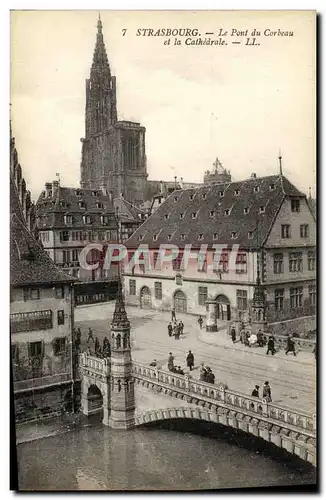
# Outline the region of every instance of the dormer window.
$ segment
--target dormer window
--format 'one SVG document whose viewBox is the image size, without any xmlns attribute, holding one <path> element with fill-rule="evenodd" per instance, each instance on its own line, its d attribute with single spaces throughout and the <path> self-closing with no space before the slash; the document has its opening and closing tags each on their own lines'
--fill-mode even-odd
<svg viewBox="0 0 326 500">
<path fill-rule="evenodd" d="M 237 232 L 231 232 L 231 239 L 236 239 L 237 237 Z"/>
<path fill-rule="evenodd" d="M 166 221 L 169 217 L 169 214 L 165 214 L 164 217 Z"/>
<path fill-rule="evenodd" d="M 143 240 L 144 236 L 143 234 L 140 234 L 138 238 L 139 240 Z"/>
<path fill-rule="evenodd" d="M 241 190 L 237 189 L 234 191 L 234 195 L 237 196 L 239 195 L 240 191 Z"/>
<path fill-rule="evenodd" d="M 202 233 L 198 235 L 198 239 L 201 240 L 203 240 L 203 234 Z"/>
<path fill-rule="evenodd" d="M 259 192 L 260 189 L 259 186 L 255 186 L 254 188 L 254 192 L 257 192 L 255 193 Z"/>
<path fill-rule="evenodd" d="M 249 231 L 248 234 L 248 238 L 251 239 L 254 237 L 254 231 Z"/>
<path fill-rule="evenodd" d="M 190 201 L 193 201 L 194 197 L 194 196 L 192 193 L 189 197 Z"/>
<path fill-rule="evenodd" d="M 174 199 L 175 202 L 177 202 L 179 198 L 177 197 L 179 196 L 175 196 Z"/>
<path fill-rule="evenodd" d="M 76 190 L 75 192 L 76 196 L 80 196 L 81 195 L 81 191 L 80 190 Z"/>
<path fill-rule="evenodd" d="M 244 213 L 245 215 L 249 213 L 249 208 L 247 207 L 244 208 Z"/>
<path fill-rule="evenodd" d="M 72 215 L 66 215 L 65 218 L 65 224 L 67 225 L 71 225 L 73 223 L 73 219 Z"/>
<path fill-rule="evenodd" d="M 185 234 L 181 234 L 181 240 L 185 240 Z"/>
<path fill-rule="evenodd" d="M 265 211 L 265 207 L 264 206 L 260 206 L 259 209 L 259 213 L 264 213 Z"/>
<path fill-rule="evenodd" d="M 215 215 L 215 211 L 213 210 L 211 211 L 210 212 L 210 217 L 214 217 Z"/>
<path fill-rule="evenodd" d="M 275 190 L 275 184 L 270 184 L 269 188 L 271 192 L 272 191 Z"/>
<path fill-rule="evenodd" d="M 300 210 L 300 200 L 298 199 L 292 199 L 291 202 L 291 211 L 294 212 L 299 212 Z"/>
<path fill-rule="evenodd" d="M 154 241 L 157 241 L 157 235 L 154 235 L 153 238 Z"/>
<path fill-rule="evenodd" d="M 222 190 L 220 192 L 219 190 L 219 195 L 220 197 L 224 197 L 225 192 L 226 191 Z"/>
<path fill-rule="evenodd" d="M 213 233 L 213 239 L 216 240 L 218 239 L 218 233 Z"/>
<path fill-rule="evenodd" d="M 186 213 L 180 213 L 180 219 L 183 219 L 185 214 Z"/>
<path fill-rule="evenodd" d="M 80 208 L 86 208 L 86 205 L 84 201 L 79 201 L 78 204 Z"/>
<path fill-rule="evenodd" d="M 226 216 L 230 215 L 230 209 L 226 209 L 225 211 L 224 209 L 224 215 Z"/>
<path fill-rule="evenodd" d="M 99 196 L 98 195 L 98 191 L 92 191 L 92 195 L 95 197 Z"/>
<path fill-rule="evenodd" d="M 65 201 L 61 200 L 60 201 L 60 207 L 65 207 L 66 206 Z"/>
<path fill-rule="evenodd" d="M 91 224 L 92 220 L 91 221 L 91 216 L 89 215 L 85 215 L 84 218 L 84 223 L 87 224 Z"/>
<path fill-rule="evenodd" d="M 108 225 L 109 223 L 109 217 L 107 216 L 101 216 L 101 221 L 102 225 Z"/>
<path fill-rule="evenodd" d="M 207 196 L 206 193 L 203 193 L 202 195 L 202 199 L 205 200 L 206 200 Z"/>
<path fill-rule="evenodd" d="M 167 239 L 170 240 L 172 239 L 172 235 L 170 234 L 168 234 Z"/>
<path fill-rule="evenodd" d="M 197 212 L 193 212 L 192 215 L 192 219 L 196 219 L 197 216 Z"/>
<path fill-rule="evenodd" d="M 98 202 L 96 205 L 97 208 L 102 209 L 103 208 L 103 204 Z"/>
</svg>

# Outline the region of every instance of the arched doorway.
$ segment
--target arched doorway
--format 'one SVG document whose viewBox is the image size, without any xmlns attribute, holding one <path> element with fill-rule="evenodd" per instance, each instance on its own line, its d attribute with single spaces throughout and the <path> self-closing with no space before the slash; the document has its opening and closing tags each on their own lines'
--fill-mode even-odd
<svg viewBox="0 0 326 500">
<path fill-rule="evenodd" d="M 140 296 L 140 305 L 142 309 L 151 309 L 152 307 L 151 293 L 150 289 L 146 286 L 145 286 L 141 289 Z"/>
<path fill-rule="evenodd" d="M 230 302 L 228 298 L 225 295 L 221 294 L 216 297 L 216 316 L 218 320 L 225 321 L 230 321 L 231 319 L 231 311 Z"/>
<path fill-rule="evenodd" d="M 103 407 L 103 397 L 101 392 L 99 388 L 94 384 L 93 384 L 89 387 L 87 395 L 88 403 L 88 414 L 90 415 L 95 414 L 101 412 L 101 411 Z"/>
<path fill-rule="evenodd" d="M 185 313 L 187 312 L 187 298 L 184 292 L 180 290 L 178 290 L 174 295 L 174 307 L 176 312 Z"/>
</svg>

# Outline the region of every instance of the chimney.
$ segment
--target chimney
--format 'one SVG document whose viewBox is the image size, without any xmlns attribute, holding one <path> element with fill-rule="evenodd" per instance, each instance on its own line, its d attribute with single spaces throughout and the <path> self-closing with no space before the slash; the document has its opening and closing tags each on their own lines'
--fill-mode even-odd
<svg viewBox="0 0 326 500">
<path fill-rule="evenodd" d="M 180 186 L 182 190 L 184 186 L 183 183 L 183 177 L 181 177 L 180 180 Z"/>
<path fill-rule="evenodd" d="M 59 181 L 56 180 L 52 182 L 52 193 L 53 197 L 57 197 L 56 196 L 59 186 Z"/>
<path fill-rule="evenodd" d="M 45 196 L 47 197 L 51 197 L 52 195 L 52 183 L 47 182 L 46 184 L 45 182 Z"/>
<path fill-rule="evenodd" d="M 250 177 L 253 179 L 256 179 L 257 177 L 256 173 L 252 173 Z"/>
</svg>

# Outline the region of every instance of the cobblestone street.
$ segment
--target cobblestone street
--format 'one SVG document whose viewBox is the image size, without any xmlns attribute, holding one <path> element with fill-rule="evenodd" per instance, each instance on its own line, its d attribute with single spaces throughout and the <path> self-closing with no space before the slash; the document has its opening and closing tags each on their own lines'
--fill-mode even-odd
<svg viewBox="0 0 326 500">
<path fill-rule="evenodd" d="M 201 361 L 211 367 L 215 375 L 215 383 L 222 382 L 227 383 L 230 389 L 239 391 L 249 395 L 256 384 L 260 385 L 260 394 L 264 383 L 267 379 L 271 384 L 273 403 L 288 406 L 297 410 L 315 412 L 315 359 L 312 353 L 300 351 L 295 359 L 292 354 L 286 356 L 284 351 L 277 352 L 274 356 L 266 356 L 266 348 L 253 347 L 249 348 L 238 342 L 234 345 L 224 329 L 214 333 L 207 333 L 204 328 L 200 330 L 196 317 L 188 315 L 179 315 L 177 319 L 182 319 L 184 323 L 184 335 L 178 340 L 168 336 L 167 327 L 170 317 L 170 313 L 151 310 L 143 310 L 133 307 L 127 307 L 127 313 L 131 324 L 132 356 L 134 360 L 147 365 L 155 358 L 162 367 L 166 368 L 168 355 L 171 351 L 175 357 L 175 365 L 180 365 L 184 370 L 186 365 L 185 359 L 189 349 L 193 352 L 195 359 L 195 368 L 192 374 L 195 378 L 199 378 L 199 368 Z M 105 335 L 108 335 L 115 303 L 111 303 L 75 308 L 75 326 L 81 328 L 83 349 L 87 347 L 88 327 L 92 327 L 94 338 L 98 337 L 101 343 Z"/>
</svg>

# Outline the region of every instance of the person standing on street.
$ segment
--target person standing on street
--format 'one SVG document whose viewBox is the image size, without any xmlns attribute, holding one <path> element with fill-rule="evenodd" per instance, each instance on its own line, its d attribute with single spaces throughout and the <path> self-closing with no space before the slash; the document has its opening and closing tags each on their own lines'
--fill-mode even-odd
<svg viewBox="0 0 326 500">
<path fill-rule="evenodd" d="M 184 325 L 184 324 L 181 319 L 179 323 L 180 330 L 180 334 L 183 335 Z"/>
<path fill-rule="evenodd" d="M 168 369 L 171 371 L 173 371 L 174 367 L 174 355 L 173 357 L 172 352 L 169 353 L 168 362 Z"/>
<path fill-rule="evenodd" d="M 189 369 L 191 372 L 194 366 L 194 356 L 190 350 L 189 351 L 189 352 L 186 358 L 186 363 L 189 368 Z"/>
<path fill-rule="evenodd" d="M 268 356 L 269 352 L 271 352 L 273 356 L 275 353 L 275 347 L 274 338 L 271 336 L 269 336 L 269 339 L 267 345 L 267 351 L 266 353 Z"/>
<path fill-rule="evenodd" d="M 287 343 L 287 347 L 285 352 L 286 356 L 289 352 L 293 352 L 293 355 L 296 356 L 295 347 L 294 341 L 293 340 L 291 336 L 288 336 Z"/>
<path fill-rule="evenodd" d="M 168 334 L 170 338 L 172 336 L 173 328 L 171 322 L 168 324 Z"/>
<path fill-rule="evenodd" d="M 198 321 L 198 322 L 200 329 L 202 329 L 203 321 L 203 320 L 202 316 L 199 316 Z"/>
<path fill-rule="evenodd" d="M 176 315 L 175 308 L 173 308 L 171 312 L 171 321 L 173 321 L 171 322 L 176 321 Z"/>
<path fill-rule="evenodd" d="M 255 388 L 253 390 L 251 395 L 254 397 L 259 397 L 259 386 L 257 385 L 255 385 Z"/>
<path fill-rule="evenodd" d="M 233 343 L 237 342 L 236 341 L 236 331 L 234 327 L 232 327 L 231 330 L 231 338 Z"/>
<path fill-rule="evenodd" d="M 264 384 L 263 389 L 263 398 L 265 398 L 268 402 L 272 402 L 271 391 L 271 389 L 268 381 L 267 380 Z"/>
<path fill-rule="evenodd" d="M 89 326 L 88 337 L 87 342 L 88 344 L 91 339 L 94 343 L 94 339 L 92 330 Z"/>
</svg>

